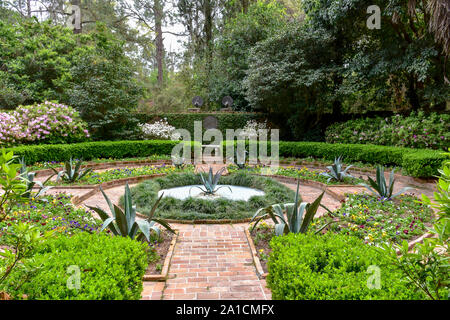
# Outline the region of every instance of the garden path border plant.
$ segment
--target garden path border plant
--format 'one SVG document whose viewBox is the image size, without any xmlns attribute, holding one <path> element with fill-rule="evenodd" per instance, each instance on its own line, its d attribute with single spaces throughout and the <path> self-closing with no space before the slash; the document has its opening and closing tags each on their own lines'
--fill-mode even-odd
<svg viewBox="0 0 450 320">
<path fill-rule="evenodd" d="M 175 229 L 175 233 L 172 238 L 171 243 L 166 256 L 164 260 L 163 266 L 160 274 L 155 275 L 155 274 L 146 273 L 143 277 L 143 281 L 146 282 L 161 281 L 165 281 L 168 277 L 169 270 L 171 261 L 173 256 L 175 246 L 177 242 L 179 234 L 179 230 Z"/>
</svg>

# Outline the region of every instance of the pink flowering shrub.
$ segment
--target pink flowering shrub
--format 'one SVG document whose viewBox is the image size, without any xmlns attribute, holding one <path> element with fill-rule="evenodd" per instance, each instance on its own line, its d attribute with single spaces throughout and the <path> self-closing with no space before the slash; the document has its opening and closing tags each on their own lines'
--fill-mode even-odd
<svg viewBox="0 0 450 320">
<path fill-rule="evenodd" d="M 80 117 L 76 110 L 66 105 L 54 103 L 46 101 L 45 103 L 26 106 L 19 106 L 15 111 L 8 113 L 0 113 L 0 145 L 6 145 L 8 146 L 21 144 L 44 143 L 54 144 L 55 143 L 70 143 L 86 141 L 89 137 L 89 133 L 87 129 L 87 125 Z"/>
<path fill-rule="evenodd" d="M 396 115 L 389 118 L 371 118 L 351 120 L 343 123 L 336 123 L 328 127 L 326 131 L 326 141 L 330 143 L 373 144 L 378 145 L 394 146 L 416 148 L 442 149 L 446 150 L 450 145 L 450 115 L 446 114 L 438 114 L 434 113 L 427 115 L 421 111 L 417 113 L 413 112 L 408 116 Z"/>
</svg>

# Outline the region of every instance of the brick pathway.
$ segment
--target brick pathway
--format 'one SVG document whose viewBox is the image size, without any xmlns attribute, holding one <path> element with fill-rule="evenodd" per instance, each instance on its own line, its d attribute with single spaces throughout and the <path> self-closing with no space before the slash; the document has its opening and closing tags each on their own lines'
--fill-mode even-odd
<svg viewBox="0 0 450 320">
<path fill-rule="evenodd" d="M 270 292 L 265 285 L 265 280 L 258 279 L 244 231 L 245 225 L 176 225 L 180 233 L 170 268 L 169 275 L 162 299 L 257 299 L 262 300 L 271 298 Z"/>
</svg>

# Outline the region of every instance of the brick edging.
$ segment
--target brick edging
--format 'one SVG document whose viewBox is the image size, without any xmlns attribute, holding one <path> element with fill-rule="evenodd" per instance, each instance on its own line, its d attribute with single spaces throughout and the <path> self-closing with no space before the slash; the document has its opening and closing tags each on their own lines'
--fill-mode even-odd
<svg viewBox="0 0 450 320">
<path fill-rule="evenodd" d="M 175 246 L 178 239 L 179 231 L 175 229 L 175 233 L 173 236 L 170 247 L 169 246 L 168 252 L 164 261 L 163 267 L 161 273 L 156 275 L 152 274 L 148 274 L 146 273 L 143 277 L 143 281 L 146 282 L 159 281 L 163 281 L 167 280 L 171 261 L 173 256 Z"/>
<path fill-rule="evenodd" d="M 260 279 L 265 279 L 269 273 L 265 273 L 263 269 L 259 258 L 252 238 L 250 232 L 248 228 L 245 228 L 244 230 L 250 249 L 252 256 L 253 262 L 255 266 L 257 273 L 257 274 Z"/>
<path fill-rule="evenodd" d="M 119 166 L 129 165 L 132 166 L 158 165 L 166 164 L 172 164 L 171 160 L 150 160 L 152 161 L 144 160 L 138 160 L 134 161 L 118 161 L 101 163 L 93 162 L 88 162 L 86 165 L 82 165 L 81 168 L 91 168 L 95 170 L 99 170 L 113 168 Z M 36 173 L 36 177 L 42 176 L 46 176 L 54 173 L 52 169 L 42 169 L 34 171 Z M 61 168 L 55 168 L 55 170 L 60 171 Z"/>
</svg>

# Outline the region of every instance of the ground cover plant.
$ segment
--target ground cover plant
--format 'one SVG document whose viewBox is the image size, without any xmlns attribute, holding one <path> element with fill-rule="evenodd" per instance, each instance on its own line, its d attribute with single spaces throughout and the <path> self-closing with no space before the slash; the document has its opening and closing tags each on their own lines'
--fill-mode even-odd
<svg viewBox="0 0 450 320">
<path fill-rule="evenodd" d="M 272 250 L 268 263 L 269 274 L 267 278 L 268 287 L 272 290 L 272 299 L 293 300 L 372 300 L 385 299 L 400 300 L 423 299 L 424 295 L 420 292 L 415 291 L 413 287 L 404 281 L 400 272 L 390 264 L 389 260 L 384 253 L 379 252 L 376 247 L 365 245 L 358 237 L 328 233 L 324 235 L 316 234 L 290 234 L 280 237 L 273 237 L 270 243 Z M 375 276 L 378 270 L 380 277 Z"/>
<path fill-rule="evenodd" d="M 338 233 L 358 237 L 367 244 L 396 243 L 400 243 L 404 240 L 410 241 L 427 232 L 427 228 L 430 227 L 434 220 L 432 210 L 422 203 L 418 203 L 416 198 L 411 195 L 401 195 L 395 199 L 389 200 L 365 194 L 350 194 L 343 203 L 341 208 L 333 212 L 331 216 L 327 215 L 319 218 L 313 223 L 317 229 L 325 223 L 335 221 L 327 227 L 326 232 Z"/>
<path fill-rule="evenodd" d="M 236 219 L 249 218 L 253 216 L 257 209 L 281 201 L 286 202 L 291 201 L 294 197 L 294 192 L 287 187 L 278 182 L 266 177 L 261 177 L 248 174 L 244 172 L 240 172 L 221 177 L 219 183 L 254 188 L 264 191 L 266 195 L 253 197 L 246 201 L 234 201 L 221 198 L 213 200 L 190 198 L 183 200 L 167 197 L 162 199 L 155 214 L 156 217 L 163 217 L 169 219 L 184 219 L 188 220 L 215 219 Z M 167 176 L 146 181 L 131 189 L 133 200 L 137 207 L 139 213 L 146 214 L 151 211 L 153 204 L 157 198 L 158 191 L 162 189 L 198 184 L 200 180 L 199 175 L 188 173 L 171 174 Z"/>
<path fill-rule="evenodd" d="M 92 159 L 88 161 L 82 161 L 82 165 L 93 164 L 103 164 L 114 163 L 120 161 L 131 161 L 129 162 L 137 161 L 135 162 L 144 161 L 167 161 L 171 160 L 171 156 L 161 155 L 153 155 L 146 157 L 128 157 L 115 159 L 113 158 L 102 158 Z M 58 161 L 48 161 L 44 162 L 38 162 L 31 165 L 27 167 L 31 171 L 35 171 L 54 168 L 59 168 L 65 163 Z M 73 159 L 76 161 L 81 159 Z"/>
</svg>

